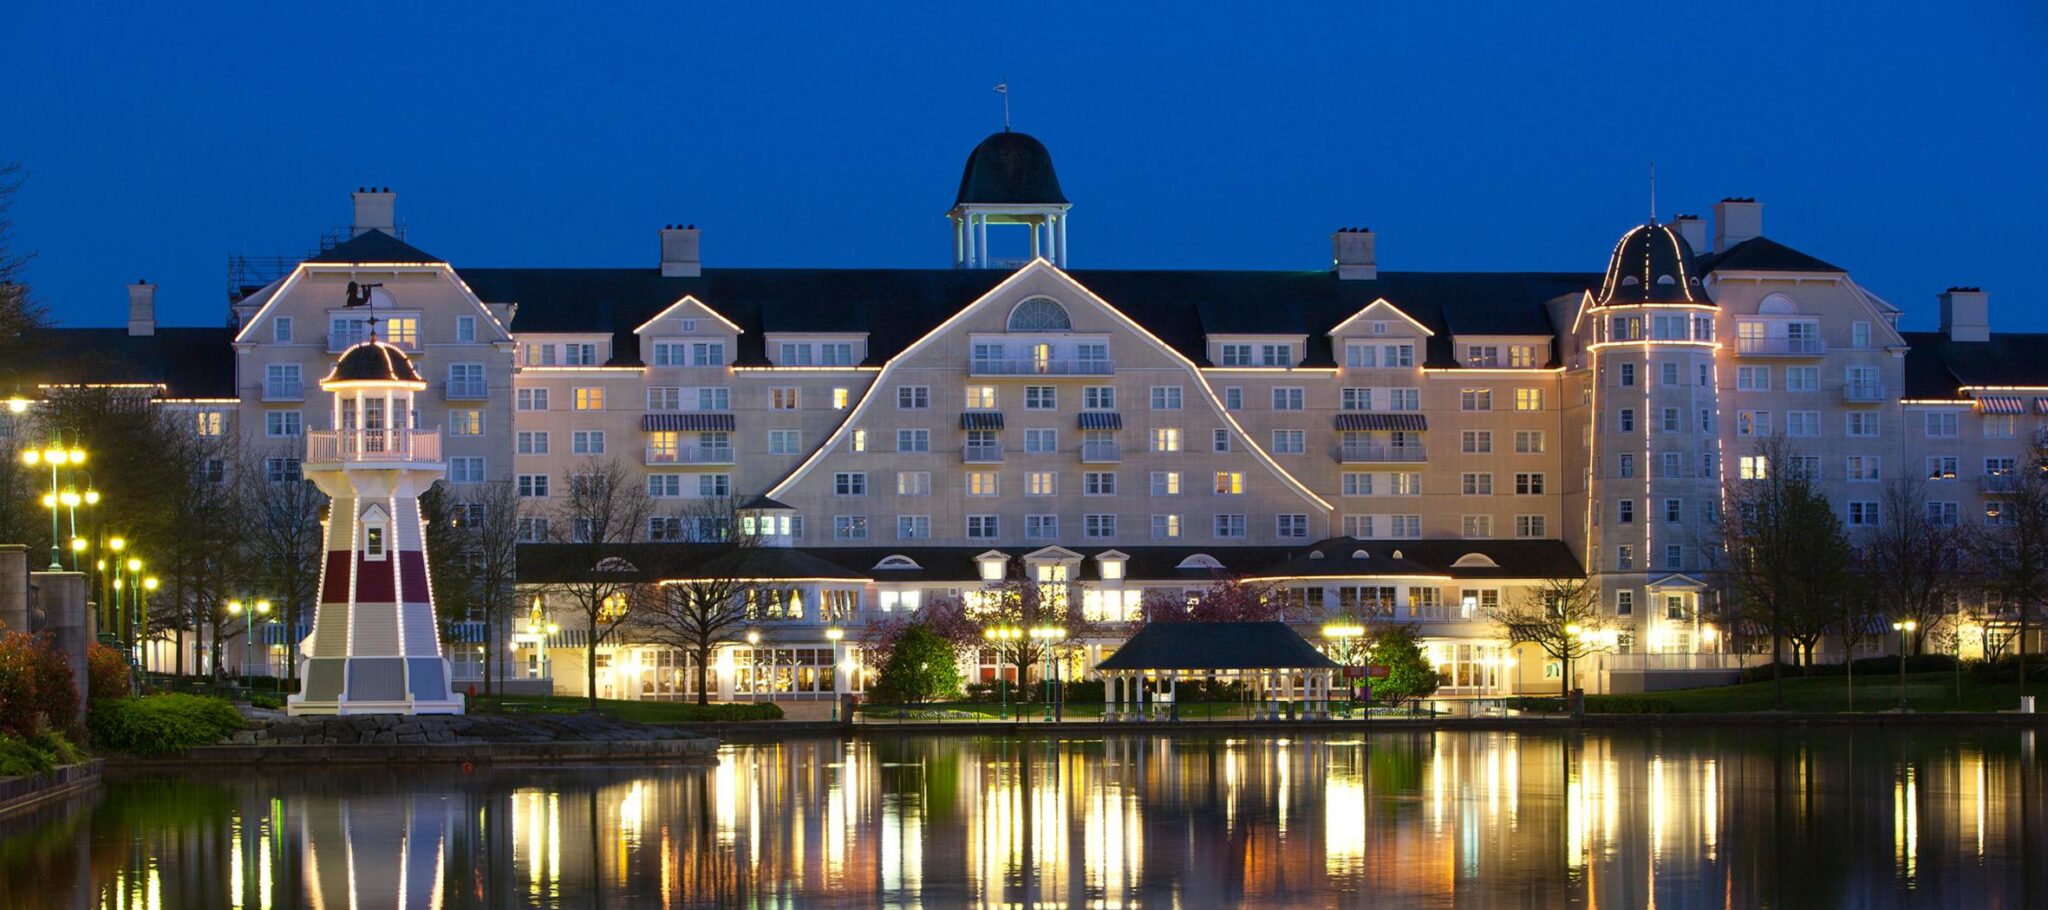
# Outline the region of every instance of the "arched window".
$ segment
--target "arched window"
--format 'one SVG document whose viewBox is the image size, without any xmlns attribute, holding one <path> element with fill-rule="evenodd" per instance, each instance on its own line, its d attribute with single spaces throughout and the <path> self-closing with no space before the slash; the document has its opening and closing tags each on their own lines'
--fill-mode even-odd
<svg viewBox="0 0 2048 910">
<path fill-rule="evenodd" d="M 873 568 L 879 570 L 895 569 L 908 570 L 922 569 L 921 565 L 908 557 L 901 555 L 890 555 L 879 561 Z"/>
<path fill-rule="evenodd" d="M 1207 554 L 1197 553 L 1187 557 L 1178 564 L 1175 568 L 1186 569 L 1222 569 L 1223 565 L 1213 557 Z"/>
<path fill-rule="evenodd" d="M 1010 314 L 1007 327 L 1011 331 L 1068 331 L 1072 329 L 1071 321 L 1065 309 L 1058 303 L 1048 297 L 1033 297 L 1020 302 Z"/>
<path fill-rule="evenodd" d="M 609 556 L 600 560 L 595 567 L 596 571 L 608 573 L 621 572 L 633 572 L 638 571 L 636 566 L 624 558 L 613 556 Z"/>
<path fill-rule="evenodd" d="M 1453 567 L 1464 568 L 1498 568 L 1497 562 L 1487 555 L 1477 552 L 1464 554 L 1453 563 Z"/>
<path fill-rule="evenodd" d="M 1759 314 L 1781 315 L 1786 314 L 1797 314 L 1799 310 L 1797 305 L 1791 298 L 1779 293 L 1774 293 L 1767 296 L 1760 302 L 1758 310 Z"/>
</svg>

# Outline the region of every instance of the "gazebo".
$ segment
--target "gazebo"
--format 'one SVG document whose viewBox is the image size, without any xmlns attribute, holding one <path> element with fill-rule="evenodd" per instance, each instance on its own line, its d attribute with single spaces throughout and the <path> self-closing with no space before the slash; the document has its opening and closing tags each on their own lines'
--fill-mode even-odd
<svg viewBox="0 0 2048 910">
<path fill-rule="evenodd" d="M 1145 720 L 1163 685 L 1167 700 L 1176 698 L 1178 678 L 1231 677 L 1247 682 L 1258 697 L 1257 719 L 1278 719 L 1281 702 L 1302 701 L 1304 720 L 1326 713 L 1338 666 L 1283 622 L 1149 622 L 1095 669 L 1105 679 L 1105 720 Z"/>
</svg>

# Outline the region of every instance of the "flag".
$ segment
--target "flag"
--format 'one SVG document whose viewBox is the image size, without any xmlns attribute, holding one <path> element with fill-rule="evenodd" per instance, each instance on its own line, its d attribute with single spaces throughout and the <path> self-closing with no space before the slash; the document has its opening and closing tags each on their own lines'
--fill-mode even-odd
<svg viewBox="0 0 2048 910">
<path fill-rule="evenodd" d="M 1008 90 L 1007 82 L 1002 82 L 993 87 L 995 92 L 1003 94 L 1007 94 Z"/>
</svg>

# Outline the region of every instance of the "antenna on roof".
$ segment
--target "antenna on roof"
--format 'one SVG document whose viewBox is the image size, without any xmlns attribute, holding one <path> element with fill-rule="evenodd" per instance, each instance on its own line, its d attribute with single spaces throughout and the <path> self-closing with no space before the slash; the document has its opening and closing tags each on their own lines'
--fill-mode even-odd
<svg viewBox="0 0 2048 910">
<path fill-rule="evenodd" d="M 1003 96 L 1004 116 L 1004 132 L 1009 132 L 1011 127 L 1011 119 L 1009 101 L 1009 87 L 1006 79 L 994 86 L 994 91 Z"/>
<path fill-rule="evenodd" d="M 1650 211 L 1649 224 L 1653 226 L 1656 224 L 1656 162 L 1652 160 L 1649 167 L 1649 193 Z"/>
</svg>

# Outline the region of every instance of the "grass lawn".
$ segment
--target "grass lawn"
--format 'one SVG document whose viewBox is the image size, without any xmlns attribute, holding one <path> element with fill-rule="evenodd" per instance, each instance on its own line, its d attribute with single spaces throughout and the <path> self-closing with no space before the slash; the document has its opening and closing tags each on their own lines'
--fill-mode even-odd
<svg viewBox="0 0 2048 910">
<path fill-rule="evenodd" d="M 1848 679 L 1840 676 L 1784 679 L 1784 709 L 1797 712 L 1887 711 L 1897 709 L 1901 678 L 1895 674 L 1860 675 L 1854 681 L 1855 704 L 1850 708 Z M 1919 712 L 1968 711 L 2008 711 L 2018 707 L 2018 684 L 1980 684 L 1972 681 L 1967 671 L 1962 676 L 1961 701 L 1957 700 L 1956 675 L 1945 672 L 1906 674 L 1904 687 L 1909 709 Z M 1678 713 L 1730 713 L 1774 710 L 1772 682 L 1767 681 L 1740 685 L 1650 693 L 1639 696 L 1614 696 L 1619 699 L 1667 702 Z M 1588 710 L 1598 713 L 1605 696 L 1588 695 Z M 2048 685 L 2034 684 L 2029 689 L 2036 695 L 2048 694 Z"/>
<path fill-rule="evenodd" d="M 731 705 L 716 703 L 701 707 L 692 702 L 648 701 L 599 699 L 596 712 L 624 721 L 649 724 L 780 718 L 780 710 L 776 708 L 772 717 L 747 717 L 730 715 L 764 712 L 775 706 L 745 704 Z M 577 697 L 491 696 L 478 695 L 468 701 L 470 713 L 576 714 L 590 709 L 589 700 Z"/>
</svg>

